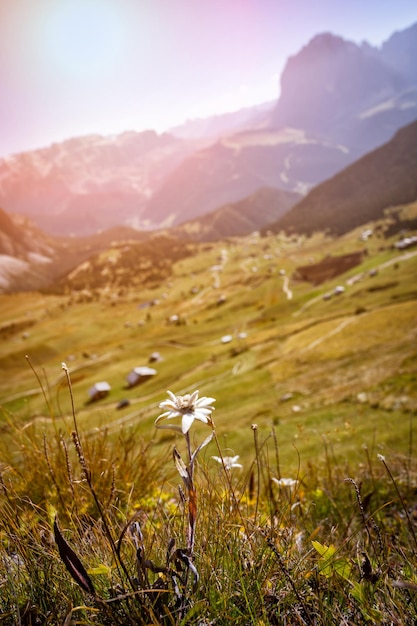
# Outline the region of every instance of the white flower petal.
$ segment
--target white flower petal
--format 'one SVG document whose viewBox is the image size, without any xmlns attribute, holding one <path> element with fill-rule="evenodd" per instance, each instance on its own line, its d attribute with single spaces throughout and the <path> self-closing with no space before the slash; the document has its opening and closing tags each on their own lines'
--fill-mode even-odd
<svg viewBox="0 0 417 626">
<path fill-rule="evenodd" d="M 160 414 L 157 419 L 159 420 L 165 418 L 167 418 L 169 416 L 170 412 L 171 411 L 167 411 L 167 412 Z"/>
<path fill-rule="evenodd" d="M 233 468 L 243 468 L 242 464 L 235 462 L 239 459 L 239 455 L 237 455 L 232 457 L 226 456 L 222 458 L 217 456 L 213 456 L 210 458 L 212 458 L 224 466 L 226 470 L 230 470 Z"/>
<path fill-rule="evenodd" d="M 216 401 L 216 399 L 214 398 L 206 397 L 202 397 L 196 402 L 196 406 L 201 407 L 207 407 L 211 405 L 212 403 Z"/>
<path fill-rule="evenodd" d="M 285 487 L 293 487 L 297 485 L 298 481 L 294 479 L 290 478 L 282 478 L 278 479 L 274 477 L 271 477 L 273 481 L 280 486 Z"/>
<path fill-rule="evenodd" d="M 181 432 L 181 428 L 175 424 L 160 424 L 161 420 L 167 419 L 164 414 L 161 414 L 155 421 L 155 427 L 159 429 L 168 429 L 177 431 Z"/>
<path fill-rule="evenodd" d="M 206 424 L 210 423 L 212 426 L 211 414 L 214 409 L 212 404 L 216 399 L 206 397 L 198 398 L 199 391 L 197 390 L 190 394 L 186 394 L 183 396 L 176 396 L 169 390 L 167 391 L 169 398 L 160 403 L 159 407 L 166 410 L 157 419 L 158 424 L 161 419 L 167 419 L 182 418 L 181 431 L 186 435 L 194 420 L 196 419 Z"/>
<path fill-rule="evenodd" d="M 192 404 L 196 404 L 198 400 L 199 391 L 197 390 L 196 390 L 188 397 L 188 401 L 190 405 Z"/>
<path fill-rule="evenodd" d="M 171 401 L 170 400 L 166 400 L 162 402 L 159 405 L 160 408 L 176 409 L 177 408 L 175 404 Z"/>
<path fill-rule="evenodd" d="M 207 424 L 209 420 L 208 421 L 208 416 L 204 415 L 197 411 L 193 414 L 194 418 L 195 419 Z"/>
<path fill-rule="evenodd" d="M 172 419 L 183 416 L 182 415 L 182 413 L 178 411 L 174 410 L 175 411 L 171 411 L 166 415 L 166 419 Z"/>
<path fill-rule="evenodd" d="M 189 430 L 191 426 L 194 421 L 195 417 L 194 413 L 184 413 L 182 417 L 182 423 L 181 428 L 183 433 L 186 434 Z"/>
<path fill-rule="evenodd" d="M 203 415 L 208 417 L 209 416 L 210 416 L 212 412 L 213 411 L 207 408 L 200 409 L 202 408 L 196 408 L 194 412 L 197 414 Z"/>
</svg>

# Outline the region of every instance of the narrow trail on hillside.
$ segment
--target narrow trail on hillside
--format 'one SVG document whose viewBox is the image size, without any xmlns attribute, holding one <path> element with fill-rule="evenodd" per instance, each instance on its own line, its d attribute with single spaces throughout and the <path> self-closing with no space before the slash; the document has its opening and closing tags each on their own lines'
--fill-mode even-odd
<svg viewBox="0 0 417 626">
<path fill-rule="evenodd" d="M 213 272 L 213 286 L 215 289 L 219 289 L 221 285 L 220 276 L 220 272 L 216 271 L 218 272 Z"/>
<path fill-rule="evenodd" d="M 338 326 L 327 333 L 318 338 L 311 343 L 305 347 L 304 352 L 308 351 L 313 349 L 331 337 L 335 335 L 340 332 L 357 318 L 355 317 L 349 317 L 351 318 L 344 319 Z"/>
<path fill-rule="evenodd" d="M 293 292 L 292 291 L 289 287 L 289 280 L 288 276 L 284 276 L 283 279 L 283 291 L 287 297 L 288 300 L 291 300 L 293 296 Z"/>
<path fill-rule="evenodd" d="M 223 271 L 224 267 L 228 261 L 228 253 L 226 249 L 222 249 L 221 251 L 219 263 L 217 266 L 214 266 L 210 269 L 213 273 L 213 286 L 215 289 L 219 289 L 221 285 L 220 274 Z"/>
</svg>

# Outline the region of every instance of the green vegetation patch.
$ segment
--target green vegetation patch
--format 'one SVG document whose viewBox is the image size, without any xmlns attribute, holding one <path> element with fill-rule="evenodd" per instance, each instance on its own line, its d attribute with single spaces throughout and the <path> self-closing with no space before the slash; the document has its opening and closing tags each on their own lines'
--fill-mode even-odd
<svg viewBox="0 0 417 626">
<path fill-rule="evenodd" d="M 363 245 L 356 230 L 338 239 L 323 237 L 254 236 L 189 248 L 167 261 L 163 280 L 118 282 L 122 274 L 115 272 L 109 283 L 92 272 L 91 298 L 76 292 L 61 296 L 30 293 L 1 297 L 0 328 L 5 329 L 0 346 L 0 512 L 0 610 L 2 623 L 198 624 L 387 623 L 406 624 L 417 619 L 415 602 L 417 541 L 413 513 L 416 506 L 415 428 L 417 355 L 416 348 L 416 254 L 396 252 L 382 228 L 366 244 L 368 253 L 360 265 L 317 287 L 294 279 L 293 270 L 328 255 L 349 254 Z M 122 265 L 134 274 L 137 257 L 113 248 L 93 263 Z M 126 375 L 136 366 L 153 366 L 158 373 L 135 387 L 126 387 Z M 189 405 L 197 408 L 189 432 L 154 427 L 157 416 L 167 412 L 157 425 L 179 425 Z M 88 389 L 101 380 L 111 384 L 108 395 L 89 403 Z M 195 404 L 197 389 L 200 397 L 215 398 L 214 409 Z M 167 399 L 167 389 L 182 400 Z M 156 351 L 162 360 L 149 362 Z"/>
</svg>

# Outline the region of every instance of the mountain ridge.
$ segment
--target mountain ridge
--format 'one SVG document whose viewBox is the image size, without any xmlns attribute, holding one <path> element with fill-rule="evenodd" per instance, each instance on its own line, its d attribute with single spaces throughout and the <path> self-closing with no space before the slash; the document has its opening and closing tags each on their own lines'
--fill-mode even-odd
<svg viewBox="0 0 417 626">
<path fill-rule="evenodd" d="M 226 204 L 237 202 L 266 186 L 287 191 L 305 193 L 315 185 L 342 168 L 350 162 L 349 154 L 340 147 L 307 135 L 303 130 L 285 128 L 278 131 L 264 130 L 246 131 L 225 138 L 191 156 L 169 175 L 164 183 L 149 201 L 143 213 L 149 222 L 154 221 L 155 225 L 174 226 L 200 216 Z"/>
<path fill-rule="evenodd" d="M 289 58 L 281 76 L 281 95 L 272 114 L 271 125 L 275 128 L 290 126 L 303 129 L 320 137 L 345 145 L 356 159 L 388 140 L 398 128 L 417 118 L 417 76 L 408 70 L 414 51 L 410 38 L 410 32 L 417 37 L 417 24 L 406 31 L 390 38 L 380 50 L 368 45 L 360 46 L 331 33 L 323 33 L 315 36 L 296 54 Z M 401 107 L 401 96 L 408 93 L 410 97 L 406 107 Z M 372 113 L 377 117 L 379 133 L 375 131 Z M 402 49 L 402 56 L 394 55 L 398 48 Z M 307 93 L 306 98 L 299 98 L 302 93 Z"/>
<path fill-rule="evenodd" d="M 7 212 L 27 215 L 48 233 L 86 235 L 121 224 L 143 229 L 155 229 L 172 226 L 195 219 L 222 206 L 237 202 L 265 187 L 306 193 L 371 150 L 389 140 L 398 129 L 417 118 L 417 78 L 413 68 L 417 23 L 408 29 L 394 34 L 378 49 L 366 44 L 360 46 L 328 32 L 317 35 L 298 52 L 289 58 L 281 78 L 281 95 L 272 111 L 247 111 L 228 114 L 203 125 L 200 137 L 186 140 L 165 133 L 158 135 L 155 131 L 127 132 L 111 137 L 96 135 L 70 139 L 41 150 L 19 154 L 0 160 L 0 204 Z"/>
<path fill-rule="evenodd" d="M 78 235 L 85 235 L 134 217 L 138 218 L 149 196 L 162 180 L 194 147 L 180 139 L 165 134 L 159 135 L 153 131 L 145 131 L 141 133 L 125 132 L 113 138 L 94 135 L 71 139 L 36 151 L 14 155 L 0 160 L 0 205 L 6 208 L 8 212 L 26 215 L 49 232 L 59 235 L 73 232 Z"/>
</svg>

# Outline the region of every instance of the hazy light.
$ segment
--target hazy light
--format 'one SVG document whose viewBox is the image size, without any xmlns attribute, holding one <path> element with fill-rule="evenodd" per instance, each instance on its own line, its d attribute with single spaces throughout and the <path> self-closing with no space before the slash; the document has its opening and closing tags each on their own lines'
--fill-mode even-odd
<svg viewBox="0 0 417 626">
<path fill-rule="evenodd" d="M 39 147 L 74 136 L 92 133 L 112 134 L 126 130 L 151 128 L 161 131 L 190 119 L 210 116 L 277 99 L 280 91 L 279 77 L 289 56 L 295 54 L 318 32 L 329 31 L 356 42 L 366 39 L 379 44 L 394 31 L 405 27 L 417 20 L 416 0 L 367 0 L 352 0 L 342 6 L 332 0 L 315 3 L 310 0 L 131 0 L 0 0 L 0 83 L 2 90 L 0 105 L 1 155 L 14 151 Z"/>
<path fill-rule="evenodd" d="M 104 74 L 109 74 L 122 59 L 126 48 L 127 30 L 128 24 L 117 4 L 98 0 L 60 0 L 49 5 L 48 9 L 39 15 L 38 43 L 40 50 L 40 55 L 46 65 L 52 66 L 56 70 L 66 73 L 71 77 L 100 76 Z"/>
</svg>

